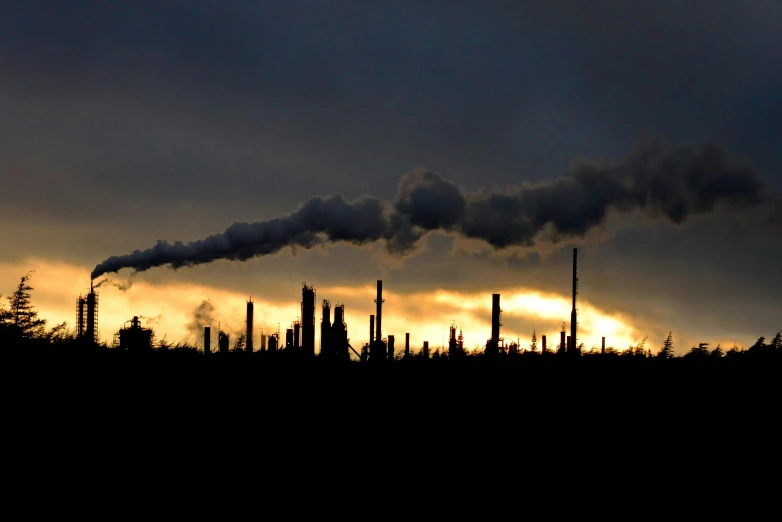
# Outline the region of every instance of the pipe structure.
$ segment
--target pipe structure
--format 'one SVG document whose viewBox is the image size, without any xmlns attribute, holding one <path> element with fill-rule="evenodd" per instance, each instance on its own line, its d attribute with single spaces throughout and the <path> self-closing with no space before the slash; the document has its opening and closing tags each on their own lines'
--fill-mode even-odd
<svg viewBox="0 0 782 522">
<path fill-rule="evenodd" d="M 382 280 L 377 280 L 377 296 L 375 300 L 376 306 L 376 323 L 375 340 L 379 342 L 382 340 L 381 330 L 382 328 L 382 305 L 384 301 L 382 297 Z"/>
<path fill-rule="evenodd" d="M 302 287 L 301 320 L 302 320 L 301 329 L 301 348 L 303 353 L 307 356 L 314 357 L 315 353 L 315 291 L 313 287 L 307 286 L 305 282 Z"/>
<path fill-rule="evenodd" d="M 404 355 L 405 357 L 409 357 L 410 353 L 410 334 L 406 332 L 405 337 L 405 344 Z"/>
<path fill-rule="evenodd" d="M 251 297 L 247 302 L 246 313 L 246 332 L 245 347 L 247 352 L 253 352 L 253 330 L 254 308 L 254 304 Z"/>
<path fill-rule="evenodd" d="M 573 262 L 572 285 L 572 301 L 571 324 L 571 331 L 570 336 L 572 345 L 568 348 L 575 354 L 577 351 L 577 312 L 576 297 L 578 292 L 577 263 L 577 248 L 573 248 Z"/>
<path fill-rule="evenodd" d="M 370 328 L 369 341 L 368 345 L 371 344 L 374 338 L 375 320 L 375 315 L 370 315 Z"/>
<path fill-rule="evenodd" d="M 547 353 L 547 339 L 546 335 L 542 335 L 542 348 L 541 353 Z"/>
</svg>

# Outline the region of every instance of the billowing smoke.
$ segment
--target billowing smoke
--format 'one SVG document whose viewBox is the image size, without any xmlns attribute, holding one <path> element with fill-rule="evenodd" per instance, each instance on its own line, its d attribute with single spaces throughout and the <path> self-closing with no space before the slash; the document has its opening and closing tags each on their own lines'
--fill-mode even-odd
<svg viewBox="0 0 782 522">
<path fill-rule="evenodd" d="M 382 240 L 389 252 L 398 255 L 409 254 L 425 234 L 432 231 L 442 231 L 484 241 L 498 249 L 516 245 L 531 246 L 542 240 L 540 233 L 546 228 L 548 238 L 582 237 L 592 228 L 604 222 L 608 210 L 629 211 L 640 209 L 652 218 L 663 218 L 674 224 L 681 224 L 692 216 L 713 212 L 719 204 L 732 212 L 755 208 L 761 201 L 761 184 L 748 164 L 735 160 L 715 145 L 687 146 L 671 150 L 661 138 L 640 140 L 625 159 L 609 165 L 583 160 L 574 163 L 569 174 L 556 180 L 510 187 L 504 190 L 485 189 L 470 194 L 433 172 L 415 171 L 401 178 L 396 199 L 391 203 L 367 195 L 348 202 L 340 196 L 315 196 L 287 215 L 255 223 L 234 223 L 222 233 L 189 243 L 160 241 L 152 248 L 109 258 L 96 266 L 92 273 L 93 278 L 125 268 L 132 268 L 137 272 L 164 265 L 176 268 L 212 262 L 216 260 L 243 260 L 274 253 L 286 247 L 310 248 L 325 243 L 343 242 L 359 245 Z"/>
<path fill-rule="evenodd" d="M 195 339 L 197 342 L 203 339 L 203 335 L 204 327 L 217 324 L 214 316 L 215 308 L 209 300 L 203 300 L 193 311 L 189 322 L 186 327 L 190 335 L 191 339 Z"/>
</svg>

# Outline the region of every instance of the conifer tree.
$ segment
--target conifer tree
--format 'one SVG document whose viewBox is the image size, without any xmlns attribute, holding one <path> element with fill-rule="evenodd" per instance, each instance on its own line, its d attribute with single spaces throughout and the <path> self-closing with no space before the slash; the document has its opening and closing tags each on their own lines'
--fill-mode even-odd
<svg viewBox="0 0 782 522">
<path fill-rule="evenodd" d="M 673 357 L 673 346 L 672 333 L 670 330 L 669 333 L 665 341 L 664 340 L 664 345 L 660 352 L 658 353 L 658 357 L 667 359 Z"/>
<path fill-rule="evenodd" d="M 4 322 L 15 329 L 22 338 L 33 338 L 45 336 L 45 327 L 46 321 L 38 317 L 38 313 L 32 305 L 31 298 L 31 291 L 34 289 L 29 284 L 31 272 L 29 272 L 22 277 L 16 290 L 7 298 L 9 302 L 9 308 L 5 314 Z"/>
<path fill-rule="evenodd" d="M 531 340 L 530 349 L 531 352 L 536 352 L 537 350 L 537 340 L 536 331 L 534 328 Z"/>
</svg>

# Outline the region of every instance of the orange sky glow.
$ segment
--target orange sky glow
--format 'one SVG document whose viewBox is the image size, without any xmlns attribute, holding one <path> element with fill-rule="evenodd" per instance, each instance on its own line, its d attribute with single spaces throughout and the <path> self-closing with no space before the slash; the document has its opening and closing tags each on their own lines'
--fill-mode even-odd
<svg viewBox="0 0 782 522">
<path fill-rule="evenodd" d="M 151 327 L 158 339 L 165 337 L 170 343 L 185 342 L 202 347 L 202 335 L 197 328 L 187 329 L 196 307 L 206 299 L 215 307 L 213 333 L 219 326 L 233 337 L 243 332 L 247 295 L 215 287 L 175 282 L 152 285 L 139 276 L 125 293 L 109 284 L 99 288 L 99 331 L 101 340 L 111 345 L 115 333 L 134 316 L 142 317 L 142 324 Z M 405 332 L 411 333 L 411 350 L 418 351 L 425 341 L 429 341 L 431 351 L 447 344 L 449 326 L 453 323 L 463 332 L 466 349 L 481 349 L 490 335 L 491 293 L 461 293 L 439 290 L 417 293 L 399 294 L 384 286 L 383 335 L 395 334 L 397 350 L 403 350 Z M 5 296 L 11 293 L 24 273 L 32 270 L 33 304 L 50 325 L 65 322 L 73 328 L 77 297 L 88 292 L 89 280 L 83 266 L 31 258 L 23 263 L 0 263 L 0 288 Z M 549 348 L 556 348 L 563 320 L 569 323 L 571 297 L 521 288 L 499 289 L 504 324 L 500 334 L 507 342 L 518 340 L 522 348 L 529 346 L 533 327 L 536 331 L 540 347 L 542 335 L 547 335 Z M 319 344 L 320 305 L 325 297 L 333 306 L 344 304 L 349 336 L 354 347 L 361 347 L 369 337 L 369 315 L 375 313 L 375 284 L 353 287 L 316 285 L 316 351 Z M 622 350 L 645 336 L 621 314 L 605 312 L 580 299 L 579 304 L 579 339 L 587 349 L 601 346 L 601 336 L 607 337 L 607 345 Z M 301 283 L 291 283 L 291 293 L 276 297 L 254 296 L 254 340 L 258 347 L 262 327 L 268 335 L 280 328 L 283 339 L 285 329 L 300 316 Z M 532 325 L 528 331 L 515 331 L 507 325 L 516 318 Z"/>
</svg>

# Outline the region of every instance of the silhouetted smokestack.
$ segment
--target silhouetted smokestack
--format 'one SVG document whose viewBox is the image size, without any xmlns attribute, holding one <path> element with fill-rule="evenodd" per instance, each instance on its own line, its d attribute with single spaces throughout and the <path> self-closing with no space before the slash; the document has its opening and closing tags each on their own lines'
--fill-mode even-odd
<svg viewBox="0 0 782 522">
<path fill-rule="evenodd" d="M 570 352 L 573 350 L 572 345 L 572 340 L 571 336 L 567 336 L 567 351 Z"/>
<path fill-rule="evenodd" d="M 424 341 L 423 346 L 423 354 L 424 358 L 429 358 L 429 345 L 428 341 Z"/>
<path fill-rule="evenodd" d="M 546 335 L 542 335 L 542 353 L 546 353 L 547 351 L 547 339 Z"/>
<path fill-rule="evenodd" d="M 211 330 L 208 326 L 204 328 L 204 353 L 207 354 L 211 353 Z"/>
<path fill-rule="evenodd" d="M 577 310 L 576 301 L 578 281 L 577 276 L 577 248 L 573 248 L 573 263 L 572 286 L 572 301 L 571 324 L 571 334 L 570 336 L 572 345 L 568 348 L 575 353 L 577 349 Z"/>
<path fill-rule="evenodd" d="M 302 289 L 301 318 L 302 318 L 301 335 L 301 347 L 302 351 L 305 355 L 314 357 L 315 351 L 315 291 L 313 287 L 309 287 L 304 283 Z"/>
<path fill-rule="evenodd" d="M 374 338 L 375 320 L 375 315 L 370 315 L 370 330 L 369 343 L 371 343 Z"/>
<path fill-rule="evenodd" d="M 382 297 L 382 280 L 377 280 L 377 296 L 375 300 L 376 304 L 376 325 L 375 340 L 380 342 L 382 338 L 381 332 L 382 326 L 382 304 L 384 301 Z"/>
<path fill-rule="evenodd" d="M 247 352 L 253 352 L 253 329 L 254 309 L 254 305 L 251 297 L 247 302 L 246 315 L 246 334 L 245 347 Z"/>
<path fill-rule="evenodd" d="M 289 328 L 290 329 L 286 329 L 286 347 L 285 345 L 286 350 L 291 349 L 294 347 L 294 334 L 293 329 Z"/>
<path fill-rule="evenodd" d="M 410 353 L 410 334 L 406 332 L 405 337 L 405 344 L 404 355 L 405 357 L 409 357 Z"/>
<path fill-rule="evenodd" d="M 393 335 L 389 335 L 388 338 L 388 359 L 390 360 L 394 360 L 394 352 L 395 336 Z"/>
<path fill-rule="evenodd" d="M 563 329 L 560 333 L 560 340 L 559 353 L 565 353 L 567 349 L 566 338 L 566 330 L 565 332 L 564 327 L 563 325 Z"/>
<path fill-rule="evenodd" d="M 97 293 L 95 292 L 91 280 L 91 288 L 86 300 L 86 325 L 85 336 L 92 342 L 98 342 L 97 327 L 98 303 Z"/>
<path fill-rule="evenodd" d="M 301 323 L 297 322 L 295 322 L 293 326 L 294 326 L 293 343 L 293 347 L 297 349 L 297 350 L 301 347 L 300 338 L 301 327 Z"/>
<path fill-rule="evenodd" d="M 492 305 L 491 328 L 491 338 L 487 347 L 487 355 L 498 355 L 499 350 L 500 324 L 501 326 L 500 317 L 500 294 L 492 294 Z"/>
<path fill-rule="evenodd" d="M 321 339 L 320 355 L 321 357 L 330 358 L 333 356 L 331 338 L 331 311 L 330 302 L 324 299 L 322 305 Z"/>
<path fill-rule="evenodd" d="M 606 346 L 605 343 L 605 337 L 602 337 L 601 354 L 604 355 L 605 353 Z"/>
</svg>

